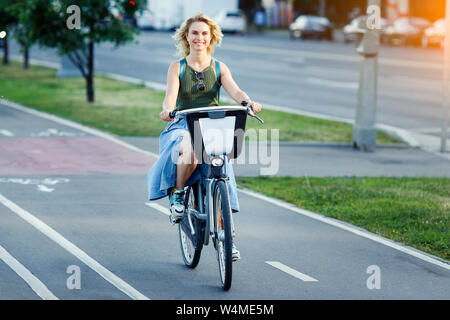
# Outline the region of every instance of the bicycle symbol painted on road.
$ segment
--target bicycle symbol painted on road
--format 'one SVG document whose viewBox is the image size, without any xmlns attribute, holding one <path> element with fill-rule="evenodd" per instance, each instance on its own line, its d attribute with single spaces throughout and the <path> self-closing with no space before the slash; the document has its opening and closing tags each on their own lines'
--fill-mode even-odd
<svg viewBox="0 0 450 320">
<path fill-rule="evenodd" d="M 49 137 L 53 136 L 60 137 L 68 137 L 85 136 L 85 134 L 83 133 L 68 132 L 62 131 L 57 130 L 59 129 L 50 128 L 46 130 L 38 133 L 31 133 L 30 136 L 33 137 Z"/>
<path fill-rule="evenodd" d="M 25 185 L 35 185 L 37 186 L 37 190 L 43 192 L 52 192 L 56 189 L 49 186 L 54 186 L 59 183 L 66 183 L 70 182 L 70 180 L 66 178 L 51 178 L 39 179 L 17 178 L 0 178 L 0 183 L 13 183 Z"/>
</svg>

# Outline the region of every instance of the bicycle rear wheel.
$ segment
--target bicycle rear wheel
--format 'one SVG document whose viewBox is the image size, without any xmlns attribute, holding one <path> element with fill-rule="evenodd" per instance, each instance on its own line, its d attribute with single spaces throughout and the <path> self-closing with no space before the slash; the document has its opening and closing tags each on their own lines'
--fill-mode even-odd
<svg viewBox="0 0 450 320">
<path fill-rule="evenodd" d="M 187 215 L 185 215 L 178 225 L 180 245 L 182 254 L 183 260 L 186 266 L 192 269 L 198 265 L 200 258 L 203 245 L 200 234 L 202 228 L 198 226 L 200 222 L 194 217 L 192 217 L 194 229 L 195 229 L 196 235 L 192 236 L 191 233 Z M 190 187 L 186 191 L 185 205 L 187 209 L 192 208 L 194 209 L 197 203 L 194 192 L 194 188 Z"/>
<path fill-rule="evenodd" d="M 218 180 L 215 186 L 214 193 L 214 207 L 213 205 L 214 215 L 215 237 L 220 277 L 223 289 L 227 291 L 230 289 L 232 280 L 232 242 L 231 219 L 231 209 L 229 203 L 229 197 L 225 182 L 221 180 Z"/>
</svg>

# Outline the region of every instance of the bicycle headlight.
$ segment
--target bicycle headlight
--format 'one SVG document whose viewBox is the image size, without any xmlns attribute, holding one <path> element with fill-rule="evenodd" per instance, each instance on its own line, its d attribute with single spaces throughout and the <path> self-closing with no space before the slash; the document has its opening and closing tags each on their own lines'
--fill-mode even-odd
<svg viewBox="0 0 450 320">
<path fill-rule="evenodd" d="M 211 162 L 212 166 L 217 167 L 221 167 L 223 165 L 224 161 L 221 157 L 215 157 L 213 158 L 212 158 Z"/>
</svg>

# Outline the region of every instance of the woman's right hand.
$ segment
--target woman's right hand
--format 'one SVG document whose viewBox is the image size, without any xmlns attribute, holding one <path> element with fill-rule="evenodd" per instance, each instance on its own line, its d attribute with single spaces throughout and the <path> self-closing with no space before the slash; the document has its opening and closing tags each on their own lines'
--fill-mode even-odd
<svg viewBox="0 0 450 320">
<path fill-rule="evenodd" d="M 169 115 L 170 111 L 164 110 L 160 112 L 160 115 L 159 115 L 162 120 L 168 122 L 172 120 Z"/>
</svg>

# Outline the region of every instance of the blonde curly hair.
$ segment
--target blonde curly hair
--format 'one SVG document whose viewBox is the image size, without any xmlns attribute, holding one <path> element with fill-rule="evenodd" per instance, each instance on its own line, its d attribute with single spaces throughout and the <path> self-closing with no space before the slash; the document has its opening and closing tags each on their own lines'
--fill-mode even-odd
<svg viewBox="0 0 450 320">
<path fill-rule="evenodd" d="M 190 51 L 190 47 L 187 38 L 189 31 L 190 26 L 195 22 L 204 22 L 210 27 L 211 39 L 210 43 L 207 49 L 207 53 L 211 56 L 214 51 L 215 45 L 220 46 L 223 36 L 220 26 L 213 20 L 204 14 L 202 13 L 197 13 L 197 14 L 185 20 L 183 24 L 175 32 L 173 38 L 177 41 L 176 46 L 178 51 L 178 55 L 183 58 L 189 55 Z"/>
</svg>

